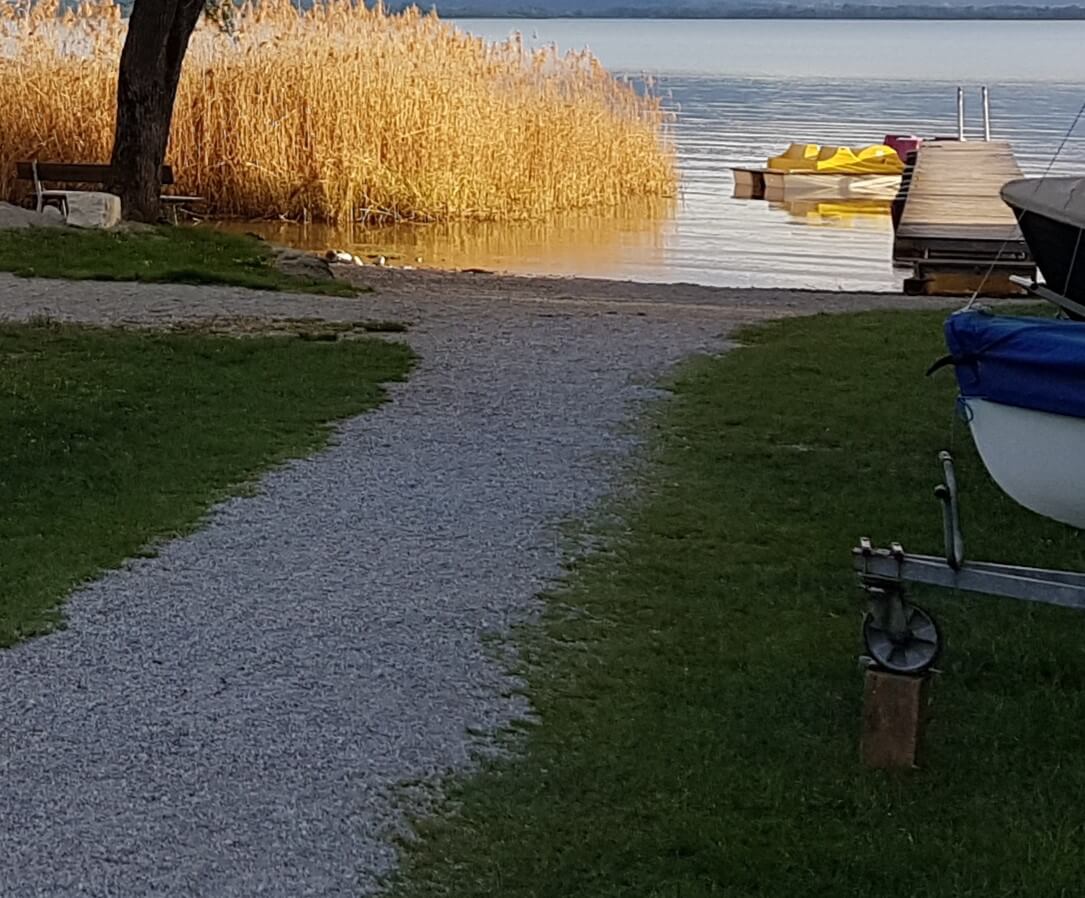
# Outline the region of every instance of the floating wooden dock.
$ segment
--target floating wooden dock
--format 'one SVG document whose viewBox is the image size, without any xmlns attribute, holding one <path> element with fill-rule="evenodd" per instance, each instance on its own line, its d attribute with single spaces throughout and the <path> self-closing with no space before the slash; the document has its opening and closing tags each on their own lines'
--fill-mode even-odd
<svg viewBox="0 0 1085 898">
<path fill-rule="evenodd" d="M 893 251 L 893 263 L 913 266 L 913 276 L 904 282 L 905 293 L 970 294 L 981 288 L 983 295 L 1020 295 L 1022 289 L 1009 278 L 1015 276 L 1035 277 L 1035 267 L 1013 214 L 1000 197 L 1000 189 L 1007 182 L 1023 176 L 1007 141 L 945 141 L 924 143 L 903 176 L 895 211 L 896 230 Z"/>
</svg>

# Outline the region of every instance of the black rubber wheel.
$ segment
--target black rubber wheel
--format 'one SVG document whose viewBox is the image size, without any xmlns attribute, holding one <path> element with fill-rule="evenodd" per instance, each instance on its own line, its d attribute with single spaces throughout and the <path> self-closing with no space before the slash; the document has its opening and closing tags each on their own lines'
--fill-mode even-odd
<svg viewBox="0 0 1085 898">
<path fill-rule="evenodd" d="M 864 614 L 862 626 L 863 641 L 869 656 L 881 667 L 891 672 L 906 674 L 918 674 L 930 668 L 938 659 L 942 646 L 941 634 L 934 619 L 920 607 L 905 602 L 903 605 L 906 623 L 906 633 L 901 637 L 894 639 L 889 632 L 878 626 L 871 612 Z"/>
</svg>

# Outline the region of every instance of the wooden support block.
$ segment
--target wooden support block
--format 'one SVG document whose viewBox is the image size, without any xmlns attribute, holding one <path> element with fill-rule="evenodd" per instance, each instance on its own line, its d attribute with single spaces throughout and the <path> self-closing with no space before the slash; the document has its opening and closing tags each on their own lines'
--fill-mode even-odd
<svg viewBox="0 0 1085 898">
<path fill-rule="evenodd" d="M 929 676 L 907 676 L 870 668 L 865 675 L 863 723 L 860 745 L 861 760 L 865 767 L 876 769 L 910 769 L 916 766 L 921 742 Z"/>
<path fill-rule="evenodd" d="M 1027 267 L 1021 271 L 1014 270 L 1008 271 L 997 270 L 989 273 L 983 272 L 955 271 L 932 271 L 926 275 L 925 295 L 970 296 L 978 289 L 983 297 L 1022 297 L 1028 295 L 1028 291 L 1010 280 L 1010 275 L 1030 271 Z"/>
<path fill-rule="evenodd" d="M 901 288 L 906 295 L 951 296 L 971 297 L 978 289 L 982 297 L 1008 298 L 1029 296 L 1028 290 L 1010 279 L 1012 275 L 1028 277 L 1034 276 L 1035 268 L 1025 266 L 1020 269 L 998 269 L 994 271 L 958 269 L 938 269 L 928 265 L 916 267 L 921 273 L 905 279 Z"/>
<path fill-rule="evenodd" d="M 915 296 L 926 295 L 927 285 L 926 278 L 914 277 L 905 278 L 902 285 L 903 294 L 910 296 Z"/>
</svg>

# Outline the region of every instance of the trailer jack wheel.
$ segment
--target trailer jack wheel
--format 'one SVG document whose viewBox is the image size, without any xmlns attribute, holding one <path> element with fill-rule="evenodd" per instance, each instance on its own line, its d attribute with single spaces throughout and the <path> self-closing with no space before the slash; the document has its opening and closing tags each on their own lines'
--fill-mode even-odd
<svg viewBox="0 0 1085 898">
<path fill-rule="evenodd" d="M 941 635 L 933 618 L 923 609 L 904 600 L 897 590 L 871 589 L 871 610 L 864 615 L 862 626 L 862 636 L 868 654 L 879 667 L 891 672 L 903 674 L 919 674 L 931 667 L 939 657 L 942 645 Z"/>
</svg>

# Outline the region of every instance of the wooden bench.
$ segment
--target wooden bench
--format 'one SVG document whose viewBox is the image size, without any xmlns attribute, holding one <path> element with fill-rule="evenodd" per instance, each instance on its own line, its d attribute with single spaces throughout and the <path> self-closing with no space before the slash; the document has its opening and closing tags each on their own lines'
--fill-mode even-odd
<svg viewBox="0 0 1085 898">
<path fill-rule="evenodd" d="M 37 211 L 41 212 L 46 204 L 56 201 L 67 216 L 67 195 L 76 191 L 50 189 L 44 188 L 44 182 L 63 184 L 82 184 L 100 187 L 112 181 L 112 170 L 110 165 L 100 164 L 74 164 L 39 162 L 35 160 L 16 162 L 17 179 L 33 181 Z M 203 201 L 202 197 L 164 194 L 159 199 L 170 207 L 175 222 L 177 217 L 177 208 L 181 203 Z M 162 186 L 170 186 L 175 183 L 171 166 L 163 165 L 160 172 Z"/>
</svg>

